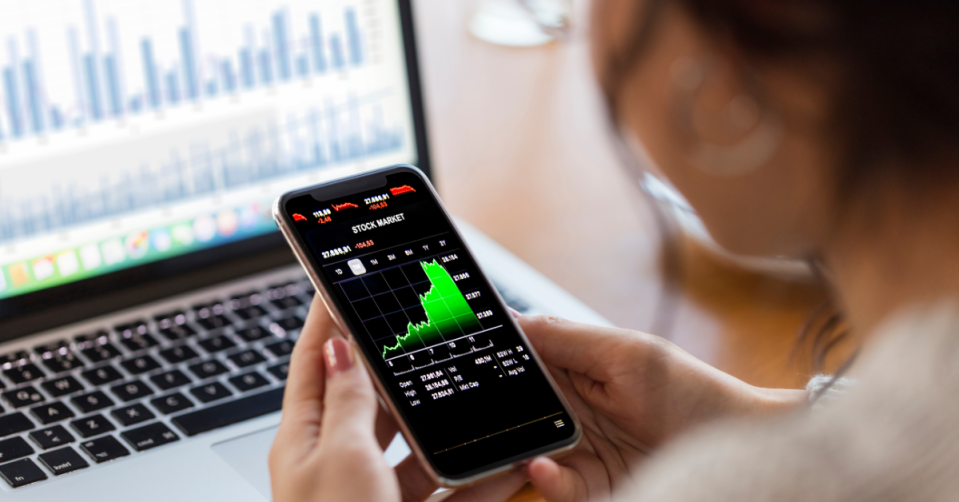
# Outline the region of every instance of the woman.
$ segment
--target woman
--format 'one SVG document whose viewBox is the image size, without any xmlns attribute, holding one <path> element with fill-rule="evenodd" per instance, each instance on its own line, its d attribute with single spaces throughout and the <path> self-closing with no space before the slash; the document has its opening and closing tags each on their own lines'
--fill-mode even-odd
<svg viewBox="0 0 959 502">
<path fill-rule="evenodd" d="M 454 494 L 462 500 L 502 500 L 529 479 L 548 502 L 605 499 L 616 491 L 623 500 L 687 501 L 760 500 L 952 500 L 959 486 L 959 338 L 959 36 L 959 5 L 935 0 L 872 2 L 857 0 L 598 0 L 593 12 L 594 63 L 611 115 L 638 156 L 646 156 L 687 197 L 719 244 L 739 254 L 803 256 L 820 262 L 835 291 L 838 304 L 862 349 L 849 374 L 857 382 L 843 394 L 812 409 L 815 392 L 755 388 L 702 363 L 662 339 L 641 333 L 583 325 L 552 318 L 519 316 L 519 321 L 583 421 L 586 433 L 581 446 L 560 460 L 535 459 L 525 469 Z M 392 419 L 379 412 L 372 385 L 320 304 L 315 304 L 293 356 L 282 422 L 270 460 L 277 502 L 316 500 L 423 500 L 435 488 L 412 458 L 392 470 L 382 461 L 382 448 L 397 431 Z"/>
</svg>

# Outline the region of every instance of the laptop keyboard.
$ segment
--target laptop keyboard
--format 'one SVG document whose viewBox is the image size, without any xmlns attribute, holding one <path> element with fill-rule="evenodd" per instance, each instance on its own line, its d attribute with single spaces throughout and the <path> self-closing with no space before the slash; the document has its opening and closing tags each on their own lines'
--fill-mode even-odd
<svg viewBox="0 0 959 502">
<path fill-rule="evenodd" d="M 0 355 L 0 398 L 0 477 L 15 488 L 142 452 L 192 436 L 280 410 L 290 356 L 314 291 L 308 281 L 302 280 L 214 299 L 177 310 L 159 313 L 35 347 L 32 353 L 24 350 Z M 522 313 L 530 309 L 526 303 L 498 287 L 509 305 Z"/>
</svg>

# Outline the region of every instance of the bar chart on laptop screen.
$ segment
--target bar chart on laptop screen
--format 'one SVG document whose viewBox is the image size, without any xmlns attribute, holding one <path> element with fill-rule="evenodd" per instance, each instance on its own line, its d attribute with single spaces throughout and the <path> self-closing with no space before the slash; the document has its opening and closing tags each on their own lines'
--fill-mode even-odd
<svg viewBox="0 0 959 502">
<path fill-rule="evenodd" d="M 416 159 L 402 39 L 395 2 L 385 0 L 233 1 L 32 0 L 7 7 L 0 23 L 0 298 L 274 230 L 268 213 L 270 201 L 282 191 L 340 174 Z"/>
</svg>

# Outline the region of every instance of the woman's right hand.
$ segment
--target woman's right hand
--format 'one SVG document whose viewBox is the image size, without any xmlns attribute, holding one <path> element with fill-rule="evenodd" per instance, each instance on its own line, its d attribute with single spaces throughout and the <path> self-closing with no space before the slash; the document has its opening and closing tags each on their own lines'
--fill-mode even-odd
<svg viewBox="0 0 959 502">
<path fill-rule="evenodd" d="M 807 400 L 806 392 L 801 390 L 760 389 L 747 384 L 699 360 L 662 338 L 630 330 L 593 326 L 545 316 L 517 316 L 521 326 L 581 421 L 584 435 L 582 441 L 573 451 L 558 459 L 537 458 L 527 468 L 532 484 L 547 501 L 559 502 L 606 498 L 629 478 L 629 470 L 653 449 L 692 426 L 720 417 L 764 413 L 795 407 Z"/>
</svg>

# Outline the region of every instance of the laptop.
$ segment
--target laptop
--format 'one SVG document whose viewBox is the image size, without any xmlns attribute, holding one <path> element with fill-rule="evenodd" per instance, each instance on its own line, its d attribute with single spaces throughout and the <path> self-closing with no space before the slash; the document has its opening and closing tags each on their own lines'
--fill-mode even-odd
<svg viewBox="0 0 959 502">
<path fill-rule="evenodd" d="M 0 499 L 36 502 L 93 499 L 104 501 L 261 501 L 271 499 L 267 457 L 279 419 L 288 362 L 314 291 L 273 224 L 269 211 L 273 198 L 286 190 L 390 164 L 412 163 L 431 175 L 410 2 L 406 0 L 279 1 L 208 1 L 156 2 L 125 0 L 33 0 L 8 9 L 0 28 L 0 273 Z M 508 303 L 521 312 L 556 313 L 598 325 L 608 322 L 463 221 L 458 223 L 461 231 Z M 385 453 L 394 465 L 410 451 L 399 435 Z"/>
</svg>

